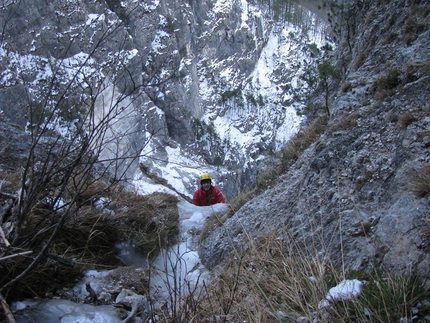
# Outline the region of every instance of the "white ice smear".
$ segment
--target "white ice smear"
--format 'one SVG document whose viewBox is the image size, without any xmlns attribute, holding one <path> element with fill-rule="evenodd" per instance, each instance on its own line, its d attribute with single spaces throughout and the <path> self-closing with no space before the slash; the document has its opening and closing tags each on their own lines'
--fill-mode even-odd
<svg viewBox="0 0 430 323">
<path fill-rule="evenodd" d="M 362 286 L 362 282 L 356 279 L 352 279 L 354 280 L 343 280 L 341 283 L 334 287 L 330 289 L 326 297 L 328 301 L 329 300 L 348 300 L 352 298 L 356 297 L 360 295 Z"/>
<path fill-rule="evenodd" d="M 330 302 L 342 300 L 349 300 L 353 298 L 358 297 L 361 293 L 363 283 L 356 279 L 351 280 L 344 280 L 336 286 L 331 288 L 327 294 L 326 299 L 321 301 L 320 302 L 318 308 L 322 308 L 330 306 Z"/>
<path fill-rule="evenodd" d="M 155 297 L 160 300 L 165 299 L 173 292 L 179 292 L 178 290 L 172 290 L 172 286 L 179 286 L 181 292 L 186 294 L 189 287 L 193 288 L 199 285 L 206 279 L 208 272 L 205 267 L 201 264 L 197 251 L 197 243 L 198 235 L 195 234 L 200 232 L 204 225 L 205 220 L 214 213 L 226 210 L 228 204 L 217 204 L 210 206 L 199 207 L 184 201 L 178 204 L 180 223 L 180 240 L 178 244 L 168 250 L 162 251 L 150 266 L 156 269 L 157 275 L 153 276 L 151 282 L 152 291 Z"/>
<path fill-rule="evenodd" d="M 94 306 L 87 304 L 76 303 L 68 300 L 54 299 L 49 300 L 39 301 L 30 301 L 14 303 L 14 306 L 23 306 L 27 308 L 24 315 L 15 315 L 15 319 L 17 323 L 31 322 L 38 323 L 92 323 L 113 323 L 122 322 L 122 319 L 118 316 L 117 311 L 113 306 L 103 305 L 105 306 Z M 12 307 L 13 312 L 16 308 Z"/>
</svg>

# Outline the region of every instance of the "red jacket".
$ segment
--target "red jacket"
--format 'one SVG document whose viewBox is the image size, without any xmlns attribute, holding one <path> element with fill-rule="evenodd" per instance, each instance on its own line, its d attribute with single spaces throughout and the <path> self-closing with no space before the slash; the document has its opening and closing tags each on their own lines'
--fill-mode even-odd
<svg viewBox="0 0 430 323">
<path fill-rule="evenodd" d="M 219 203 L 225 203 L 225 200 L 221 192 L 217 187 L 211 186 L 211 188 L 207 191 L 206 191 L 201 188 L 197 189 L 194 194 L 193 199 L 193 204 L 199 206 L 204 206 L 211 205 Z"/>
</svg>

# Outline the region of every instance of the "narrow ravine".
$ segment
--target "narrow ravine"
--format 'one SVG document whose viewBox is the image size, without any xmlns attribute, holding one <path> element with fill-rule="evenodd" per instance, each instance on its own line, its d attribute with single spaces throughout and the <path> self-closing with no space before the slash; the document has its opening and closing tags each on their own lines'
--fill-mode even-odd
<svg viewBox="0 0 430 323">
<path fill-rule="evenodd" d="M 190 289 L 194 289 L 209 279 L 208 271 L 200 262 L 197 250 L 198 233 L 203 228 L 206 218 L 215 212 L 220 212 L 227 208 L 227 204 L 218 204 L 206 207 L 198 207 L 182 200 L 178 205 L 180 221 L 178 244 L 167 250 L 162 250 L 154 260 L 150 261 L 136 251 L 131 243 L 123 243 L 119 245 L 120 250 L 118 256 L 127 268 L 134 267 L 136 271 L 151 269 L 151 275 L 150 284 L 151 288 L 150 295 L 137 295 L 128 290 L 123 289 L 110 305 L 103 305 L 95 306 L 91 304 L 84 303 L 90 295 L 86 287 L 88 283 L 99 297 L 106 297 L 106 291 L 112 289 L 112 281 L 105 279 L 111 271 L 103 271 L 91 270 L 86 273 L 85 278 L 78 283 L 72 290 L 65 294 L 72 295 L 71 299 L 31 299 L 13 303 L 11 307 L 17 323 L 35 322 L 33 323 L 105 322 L 114 323 L 123 321 L 119 314 L 116 306 L 128 297 L 139 302 L 144 309 L 142 315 L 147 315 L 150 310 L 162 306 L 175 306 L 174 302 L 179 301 L 179 296 L 187 293 Z"/>
</svg>

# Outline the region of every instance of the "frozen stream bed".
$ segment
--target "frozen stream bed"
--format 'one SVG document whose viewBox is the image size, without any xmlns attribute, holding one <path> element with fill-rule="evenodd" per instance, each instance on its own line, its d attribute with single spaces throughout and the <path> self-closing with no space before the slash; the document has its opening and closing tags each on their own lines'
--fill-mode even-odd
<svg viewBox="0 0 430 323">
<path fill-rule="evenodd" d="M 195 233 L 202 229 L 205 219 L 213 213 L 226 210 L 227 204 L 218 204 L 206 207 L 198 207 L 182 200 L 178 205 L 180 221 L 180 235 L 178 244 L 167 250 L 163 250 L 154 261 L 149 262 L 134 250 L 131 243 L 124 243 L 119 245 L 120 249 L 119 257 L 125 265 L 135 267 L 136 271 L 146 268 L 152 268 L 154 273 L 150 281 L 152 299 L 161 304 L 167 300 L 171 295 L 173 288 L 178 292 L 186 294 L 188 288 L 198 286 L 208 279 L 208 272 L 200 263 L 197 251 L 197 237 Z M 112 305 L 94 306 L 82 302 L 89 294 L 86 289 L 87 282 L 100 297 L 105 290 L 110 288 L 109 283 L 106 279 L 110 271 L 88 271 L 84 279 L 74 287 L 72 293 L 77 302 L 64 299 L 26 300 L 12 304 L 11 308 L 17 323 L 26 323 L 30 322 L 39 323 L 85 323 L 90 322 L 99 323 L 114 323 L 123 321 L 115 305 L 120 303 L 137 301 L 148 306 L 146 296 L 134 294 L 130 291 L 124 290 L 112 301 Z"/>
</svg>

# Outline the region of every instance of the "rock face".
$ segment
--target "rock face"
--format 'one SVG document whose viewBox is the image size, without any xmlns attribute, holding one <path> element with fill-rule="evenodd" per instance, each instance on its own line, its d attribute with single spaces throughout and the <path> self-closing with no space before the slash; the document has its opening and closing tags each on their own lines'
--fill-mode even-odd
<svg viewBox="0 0 430 323">
<path fill-rule="evenodd" d="M 348 270 L 369 270 L 376 265 L 386 270 L 418 271 L 426 275 L 430 266 L 429 235 L 430 198 L 428 192 L 430 152 L 429 148 L 430 110 L 429 100 L 430 76 L 428 68 L 430 60 L 430 17 L 424 1 L 407 2 L 392 1 L 367 8 L 369 15 L 358 20 L 355 34 L 350 41 L 350 46 L 340 47 L 338 51 L 339 63 L 346 72 L 342 88 L 333 97 L 330 119 L 325 132 L 315 143 L 311 145 L 275 186 L 247 203 L 201 244 L 200 255 L 205 265 L 212 268 L 220 263 L 232 250 L 230 237 L 239 245 L 247 242 L 246 238 L 274 232 L 288 243 L 304 246 L 313 254 Z M 427 192 L 417 195 L 412 188 L 417 174 L 427 183 Z"/>
<path fill-rule="evenodd" d="M 319 46 L 324 35 L 322 31 L 309 28 L 286 29 L 284 25 L 277 25 L 258 7 L 239 0 L 217 1 L 133 1 L 52 1 L 48 4 L 26 0 L 9 2 L 1 8 L 0 18 L 4 26 L 1 36 L 0 61 L 1 73 L 0 110 L 5 120 L 23 129 L 30 124 L 29 107 L 50 107 L 61 101 L 66 122 L 78 120 L 75 112 L 93 103 L 99 112 L 116 100 L 129 109 L 127 119 L 115 124 L 114 133 L 123 133 L 133 127 L 133 135 L 123 137 L 119 144 L 132 155 L 138 155 L 146 148 L 139 162 L 150 174 L 163 177 L 163 167 L 168 157 L 168 150 L 180 150 L 181 155 L 192 156 L 192 163 L 176 166 L 176 171 L 185 188 L 181 193 L 192 194 L 195 188 L 195 180 L 202 169 L 219 174 L 218 184 L 229 198 L 253 179 L 255 168 L 269 150 L 278 147 L 296 132 L 302 119 L 290 103 L 292 93 L 286 93 L 286 89 L 299 80 L 298 71 L 313 64 L 315 59 L 308 45 L 318 39 Z M 128 177 L 132 178 L 140 171 L 137 163 L 128 169 Z M 270 70 L 256 72 L 259 65 L 270 64 Z M 275 48 L 276 53 L 262 53 L 268 48 Z M 94 95 L 98 96 L 96 102 L 92 101 Z M 314 40 L 308 34 L 317 35 Z"/>
</svg>

